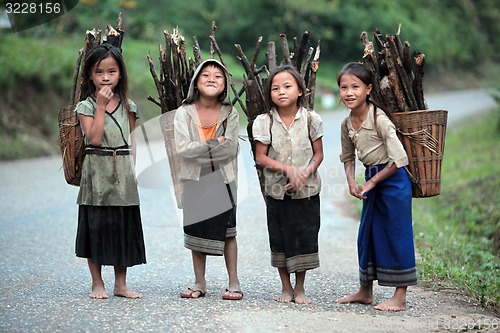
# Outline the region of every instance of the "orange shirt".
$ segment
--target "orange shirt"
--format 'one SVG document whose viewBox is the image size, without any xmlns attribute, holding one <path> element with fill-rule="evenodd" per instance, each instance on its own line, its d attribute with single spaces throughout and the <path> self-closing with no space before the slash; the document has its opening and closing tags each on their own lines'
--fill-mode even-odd
<svg viewBox="0 0 500 333">
<path fill-rule="evenodd" d="M 213 125 L 205 127 L 206 126 L 201 126 L 200 124 L 196 123 L 200 138 L 205 141 L 216 138 L 215 137 L 217 121 Z M 210 167 L 215 165 L 213 161 L 212 163 L 208 163 L 204 165 L 201 166 L 203 167 Z"/>
<path fill-rule="evenodd" d="M 207 127 L 201 126 L 198 124 L 196 124 L 197 126 L 200 137 L 202 140 L 207 141 L 215 138 L 216 128 L 217 123 L 214 123 L 211 127 Z"/>
</svg>

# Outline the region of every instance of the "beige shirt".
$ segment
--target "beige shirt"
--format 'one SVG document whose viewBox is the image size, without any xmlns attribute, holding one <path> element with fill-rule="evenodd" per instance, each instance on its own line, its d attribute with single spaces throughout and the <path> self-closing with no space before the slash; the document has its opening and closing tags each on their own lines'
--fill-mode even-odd
<svg viewBox="0 0 500 333">
<path fill-rule="evenodd" d="M 288 129 L 284 124 L 275 108 L 271 112 L 273 118 L 272 127 L 270 129 L 270 115 L 267 113 L 257 116 L 253 124 L 252 128 L 254 139 L 264 144 L 269 146 L 268 156 L 276 161 L 294 166 L 300 169 L 307 167 L 313 155 L 312 143 L 323 136 L 323 123 L 320 116 L 315 112 L 301 107 L 297 113 L 294 120 Z M 265 184 L 265 190 L 266 194 L 276 199 L 283 199 L 286 191 L 284 187 L 288 182 L 286 176 L 281 172 L 275 172 L 264 168 Z M 319 193 L 321 186 L 321 180 L 317 170 L 310 175 L 305 185 L 297 191 L 291 194 L 292 198 L 299 199 L 310 197 Z M 308 127 L 308 113 L 310 113 L 310 123 Z"/>
<path fill-rule="evenodd" d="M 342 163 L 355 160 L 356 156 L 356 150 L 359 160 L 365 165 L 374 165 L 388 163 L 390 167 L 394 162 L 398 168 L 408 164 L 408 158 L 403 146 L 397 135 L 395 126 L 381 109 L 377 109 L 377 128 L 375 128 L 373 105 L 371 105 L 368 113 L 359 130 L 357 131 L 353 128 L 350 116 L 344 119 L 341 126 L 341 141 L 342 151 L 340 157 Z"/>
<path fill-rule="evenodd" d="M 239 118 L 238 111 L 230 105 L 223 105 L 216 126 L 215 138 L 207 141 L 203 138 L 201 138 L 195 120 L 196 107 L 191 104 L 185 104 L 180 106 L 176 111 L 174 122 L 175 142 L 177 154 L 181 157 L 180 162 L 180 179 L 185 180 L 199 180 L 202 166 L 209 165 L 209 163 L 215 163 L 219 165 L 226 184 L 237 180 L 237 157 L 239 150 L 238 138 L 239 130 Z M 220 136 L 224 136 L 224 141 L 220 144 L 216 138 Z M 226 121 L 226 125 L 222 124 Z"/>
</svg>

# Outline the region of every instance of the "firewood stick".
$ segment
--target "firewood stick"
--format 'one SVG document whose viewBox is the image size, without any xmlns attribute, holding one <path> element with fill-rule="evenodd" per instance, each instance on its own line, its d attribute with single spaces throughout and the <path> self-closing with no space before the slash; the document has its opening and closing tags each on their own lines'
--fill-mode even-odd
<svg viewBox="0 0 500 333">
<path fill-rule="evenodd" d="M 266 54 L 266 58 L 267 57 L 269 71 L 273 71 L 277 66 L 276 55 L 275 43 L 271 41 L 272 42 L 268 42 L 268 50 Z"/>
<path fill-rule="evenodd" d="M 254 69 L 256 68 L 256 64 L 258 56 L 260 52 L 262 42 L 263 38 L 262 36 L 259 36 L 257 42 L 254 53 L 251 59 L 250 64 L 251 68 Z"/>
<path fill-rule="evenodd" d="M 318 41 L 313 59 L 311 63 L 310 70 L 310 74 L 308 82 L 308 85 L 307 85 L 310 90 L 309 104 L 311 109 L 314 109 L 314 102 L 315 94 L 316 80 L 317 72 L 319 68 L 320 46 L 320 41 Z"/>
<path fill-rule="evenodd" d="M 255 75 L 240 45 L 239 44 L 235 44 L 235 46 L 239 55 L 239 58 L 244 68 L 249 80 L 254 81 L 256 81 Z M 261 100 L 264 100 L 263 94 L 261 86 L 257 85 L 257 89 L 259 96 Z"/>
<path fill-rule="evenodd" d="M 294 36 L 292 40 L 293 42 L 293 52 L 291 55 L 291 64 L 292 62 L 294 67 L 298 69 L 301 66 L 297 67 L 296 64 L 296 59 L 298 55 L 299 51 L 298 52 L 299 48 L 298 41 L 296 36 Z"/>
<path fill-rule="evenodd" d="M 301 76 L 304 80 L 308 79 L 306 77 L 308 73 L 308 70 L 310 63 L 314 50 L 314 48 L 310 47 L 308 51 L 307 56 L 305 59 L 305 60 L 302 65 L 302 68 L 297 68 L 299 71 Z M 306 80 L 305 82 L 307 82 Z"/>
<path fill-rule="evenodd" d="M 231 103 L 234 105 L 241 97 L 245 91 L 245 86 L 241 87 L 239 91 L 238 91 L 236 95 L 233 99 Z M 246 110 L 246 106 L 244 110 L 242 111 L 246 114 L 249 112 Z"/>
<path fill-rule="evenodd" d="M 194 75 L 194 72 L 196 68 L 199 64 L 196 64 L 195 60 L 194 60 L 191 58 L 189 58 L 189 64 L 190 68 L 189 70 L 191 79 Z"/>
<path fill-rule="evenodd" d="M 110 25 L 108 25 L 107 28 L 108 29 L 107 33 L 103 38 L 103 42 L 110 44 L 120 49 L 120 53 L 122 51 L 121 44 L 120 33 L 116 30 Z"/>
<path fill-rule="evenodd" d="M 173 67 L 172 77 L 174 92 L 175 100 L 175 104 L 180 105 L 182 99 L 180 79 L 180 63 L 179 54 L 177 50 L 178 34 L 177 30 L 175 30 L 171 37 L 172 57 L 172 69 Z"/>
<path fill-rule="evenodd" d="M 74 68 L 73 79 L 72 87 L 70 97 L 70 105 L 74 105 L 77 100 L 77 94 L 79 94 L 79 91 L 80 87 L 78 86 L 80 70 L 82 63 L 83 49 L 80 49 L 79 52 L 76 63 Z"/>
<path fill-rule="evenodd" d="M 380 84 L 380 91 L 379 95 L 381 106 L 386 109 L 385 110 L 390 112 L 394 112 L 398 111 L 398 106 L 396 102 L 396 98 L 393 91 L 391 87 L 391 84 L 388 76 L 385 76 L 381 79 Z"/>
<path fill-rule="evenodd" d="M 406 103 L 409 110 L 416 110 L 418 109 L 415 97 L 413 92 L 413 88 L 408 77 L 405 69 L 402 62 L 395 35 L 388 35 L 387 37 L 389 49 L 388 50 L 391 54 L 394 61 L 394 67 L 399 78 L 400 86 L 404 94 Z"/>
<path fill-rule="evenodd" d="M 403 58 L 403 47 L 402 43 L 400 39 L 401 25 L 403 24 L 399 23 L 398 25 L 398 29 L 396 34 L 391 36 L 391 38 L 393 38 L 398 51 L 398 54 L 400 58 Z"/>
<path fill-rule="evenodd" d="M 295 55 L 295 66 L 298 70 L 302 67 L 302 63 L 306 50 L 309 40 L 310 35 L 309 31 L 305 31 L 302 36 L 301 43 L 298 49 L 298 54 Z"/>
<path fill-rule="evenodd" d="M 214 36 L 210 36 L 211 44 L 214 49 L 214 52 L 217 52 L 218 57 L 219 56 L 221 63 L 225 66 L 226 66 L 225 63 L 222 53 L 218 45 Z"/>
<path fill-rule="evenodd" d="M 281 32 L 280 37 L 282 47 L 282 51 L 284 60 L 283 62 L 288 65 L 291 64 L 289 48 L 287 38 L 285 34 Z"/>
<path fill-rule="evenodd" d="M 228 77 L 228 81 L 230 82 L 230 87 L 235 97 L 243 111 L 246 113 L 245 110 L 246 108 L 244 103 L 240 99 L 237 91 L 233 81 L 229 78 Z M 222 64 L 227 68 L 227 67 L 223 58 L 222 52 L 219 47 L 214 36 L 210 36 L 210 39 L 213 46 L 219 57 Z"/>
<path fill-rule="evenodd" d="M 162 85 L 162 90 L 158 91 L 160 97 L 163 101 L 164 105 L 166 105 L 166 109 L 161 111 L 163 112 L 175 109 L 177 106 L 175 97 L 174 92 L 174 84 L 171 79 L 173 74 L 172 73 L 170 48 L 170 34 L 166 32 L 165 37 L 166 41 L 169 40 L 166 44 L 166 49 L 162 50 L 161 46 L 159 46 L 160 58 L 160 79 L 159 81 Z"/>
<path fill-rule="evenodd" d="M 82 50 L 82 63 L 81 68 L 83 68 L 83 63 L 85 60 L 87 56 L 87 54 L 94 46 L 99 45 L 100 42 L 101 30 L 93 28 L 95 29 L 91 30 L 87 30 L 86 33 Z M 81 87 L 83 83 L 83 78 L 81 75 L 77 84 L 78 88 L 79 87 L 76 91 L 76 101 L 79 101 L 81 96 Z"/>
<path fill-rule="evenodd" d="M 394 57 L 389 48 L 385 48 L 382 52 L 386 61 L 389 72 L 388 76 L 392 86 L 398 107 L 398 111 L 408 111 L 409 109 L 406 102 L 405 97 L 400 84 L 398 74 L 397 76 L 397 71 Z"/>
<path fill-rule="evenodd" d="M 204 61 L 203 60 L 203 59 L 197 37 L 195 36 L 193 36 L 193 53 L 195 60 L 194 68 L 195 68 Z"/>
<path fill-rule="evenodd" d="M 364 46 L 364 50 L 363 61 L 365 65 L 369 70 L 372 74 L 373 80 L 372 79 L 373 87 L 372 91 L 370 94 L 371 98 L 374 102 L 379 104 L 384 105 L 383 101 L 381 97 L 380 82 L 381 79 L 379 70 L 378 61 L 377 61 L 373 44 L 368 38 L 368 35 L 366 31 L 363 31 L 360 36 L 360 40 L 361 40 Z"/>
<path fill-rule="evenodd" d="M 375 27 L 374 34 L 373 32 L 375 42 L 377 46 L 377 50 L 378 49 L 380 53 L 385 47 L 386 42 L 383 39 L 383 37 L 378 27 L 376 29 Z"/>
<path fill-rule="evenodd" d="M 214 37 L 215 37 L 215 34 L 217 27 L 214 20 L 213 22 L 212 20 L 211 35 L 209 36 Z M 214 58 L 214 46 L 211 42 L 210 46 L 210 50 L 211 58 Z"/>
<path fill-rule="evenodd" d="M 147 99 L 157 105 L 162 111 L 163 114 L 165 112 L 163 111 L 167 111 L 163 109 L 160 102 L 154 98 L 152 96 L 148 95 Z"/>
<path fill-rule="evenodd" d="M 410 84 L 413 85 L 414 76 L 413 72 L 410 45 L 408 41 L 406 41 L 403 50 L 403 59 L 402 57 L 403 67 L 404 67 L 408 77 L 410 81 Z"/>
<path fill-rule="evenodd" d="M 426 110 L 427 106 L 424 98 L 423 89 L 423 74 L 424 76 L 423 68 L 425 64 L 425 54 L 415 50 L 414 55 L 415 65 L 416 71 L 415 69 L 414 89 L 416 97 L 419 110 Z"/>
<path fill-rule="evenodd" d="M 171 35 L 166 29 L 164 32 L 165 48 L 164 53 L 164 57 L 162 57 L 162 68 L 164 75 L 164 84 L 166 88 L 166 92 L 170 100 L 173 100 L 173 95 L 172 90 L 172 86 L 173 82 L 171 82 L 171 77 L 173 76 L 172 67 L 172 60 L 171 56 L 172 52 L 171 39 Z"/>
<path fill-rule="evenodd" d="M 185 45 L 185 40 L 181 39 L 179 43 L 180 65 L 180 70 L 181 76 L 180 74 L 181 82 L 181 90 L 182 100 L 187 97 L 189 88 L 190 80 L 186 56 Z"/>
<path fill-rule="evenodd" d="M 120 12 L 117 19 L 117 23 L 116 26 L 117 30 L 121 31 L 122 30 L 123 18 L 122 13 Z"/>
<path fill-rule="evenodd" d="M 250 120 L 254 120 L 257 116 L 265 111 L 265 106 L 264 100 L 261 93 L 261 88 L 256 81 L 248 78 L 245 82 L 246 86 L 246 101 L 248 116 L 247 116 Z"/>
<path fill-rule="evenodd" d="M 158 91 L 159 97 L 164 100 L 165 105 L 166 105 L 168 110 L 170 110 L 172 106 L 171 103 L 172 98 L 169 95 L 171 90 L 170 87 L 170 77 L 169 68 L 167 68 L 167 57 L 169 58 L 171 54 L 167 54 L 162 48 L 159 44 L 159 60 L 160 64 L 159 75 L 159 81 L 161 85 L 161 90 Z"/>
<path fill-rule="evenodd" d="M 162 98 L 162 93 L 161 95 L 162 90 L 162 86 L 158 79 L 154 66 L 151 55 L 150 54 L 147 56 L 150 72 L 152 76 L 157 90 L 159 94 L 160 102 L 160 106 L 163 114 L 167 109 L 168 111 L 167 105 L 165 105 L 164 98 Z"/>
</svg>

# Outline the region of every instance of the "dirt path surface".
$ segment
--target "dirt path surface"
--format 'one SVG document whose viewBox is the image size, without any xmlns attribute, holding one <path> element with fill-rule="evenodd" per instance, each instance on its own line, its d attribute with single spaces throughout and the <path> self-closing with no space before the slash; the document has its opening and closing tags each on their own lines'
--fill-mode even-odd
<svg viewBox="0 0 500 333">
<path fill-rule="evenodd" d="M 171 192 L 164 189 L 140 189 L 141 204 L 148 264 L 129 269 L 128 286 L 146 295 L 142 300 L 131 300 L 115 297 L 99 301 L 89 299 L 90 279 L 86 262 L 74 256 L 77 208 L 75 202 L 78 189 L 65 184 L 58 157 L 0 163 L 0 175 L 2 182 L 0 189 L 0 264 L 0 332 L 112 332 L 135 331 L 164 332 L 458 332 L 468 331 L 500 332 L 500 319 L 496 313 L 482 309 L 478 303 L 465 295 L 451 291 L 433 292 L 410 286 L 408 293 L 408 311 L 394 313 L 378 312 L 372 306 L 357 304 L 339 305 L 333 301 L 358 289 L 356 242 L 358 221 L 347 195 L 342 167 L 338 159 L 339 147 L 338 127 L 345 112 L 332 112 L 322 115 L 325 122 L 325 160 L 321 169 L 323 188 L 321 196 L 322 220 L 320 235 L 320 255 L 321 267 L 307 274 L 306 291 L 314 301 L 312 305 L 281 304 L 272 300 L 281 291 L 278 273 L 270 266 L 264 203 L 259 191 L 248 144 L 242 140 L 238 216 L 239 272 L 244 297 L 243 301 L 223 301 L 221 297 L 227 284 L 224 262 L 221 257 L 209 257 L 207 265 L 207 296 L 196 300 L 180 299 L 179 293 L 193 281 L 190 252 L 183 248 L 181 225 Z M 450 126 L 458 120 L 461 109 L 467 115 L 481 112 L 494 105 L 488 95 L 480 90 L 427 98 L 430 108 L 450 109 Z M 393 289 L 375 285 L 375 304 L 392 296 Z M 103 272 L 108 291 L 113 289 L 112 267 L 105 267 Z"/>
</svg>

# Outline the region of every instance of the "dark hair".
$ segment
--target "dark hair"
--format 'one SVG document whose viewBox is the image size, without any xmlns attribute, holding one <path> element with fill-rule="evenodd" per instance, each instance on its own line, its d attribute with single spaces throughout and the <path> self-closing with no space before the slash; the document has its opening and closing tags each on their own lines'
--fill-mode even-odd
<svg viewBox="0 0 500 333">
<path fill-rule="evenodd" d="M 277 67 L 271 72 L 269 76 L 266 80 L 265 101 L 267 109 L 269 110 L 277 106 L 272 102 L 271 95 L 271 90 L 272 82 L 275 76 L 279 73 L 286 71 L 293 76 L 297 84 L 299 89 L 302 93 L 302 95 L 298 97 L 297 104 L 299 106 L 308 107 L 307 98 L 306 99 L 307 90 L 305 82 L 296 68 L 290 65 L 282 65 Z"/>
<path fill-rule="evenodd" d="M 199 68 L 198 74 L 195 78 L 194 87 L 196 92 L 198 80 L 203 69 L 209 66 L 213 66 L 219 69 L 223 72 L 225 79 L 225 84 L 224 91 L 218 96 L 217 100 L 222 103 L 224 102 L 227 96 L 228 88 L 229 82 L 228 84 L 229 79 L 226 74 L 226 69 L 220 64 L 216 61 L 213 61 L 207 60 L 200 69 Z"/>
<path fill-rule="evenodd" d="M 363 64 L 356 62 L 352 62 L 344 65 L 340 72 L 337 75 L 337 83 L 340 87 L 340 81 L 343 75 L 348 74 L 353 75 L 360 79 L 364 84 L 373 86 L 373 79 L 371 73 Z M 369 95 L 367 95 L 366 100 L 368 103 L 370 102 Z"/>
<path fill-rule="evenodd" d="M 96 88 L 91 78 L 92 76 L 92 70 L 94 65 L 109 57 L 114 58 L 118 65 L 120 73 L 120 78 L 114 92 L 118 94 L 127 112 L 129 111 L 128 94 L 128 78 L 124 61 L 120 49 L 110 44 L 104 43 L 93 47 L 88 54 L 84 62 L 82 73 L 82 83 L 80 100 L 85 100 L 86 98 L 95 94 Z"/>
<path fill-rule="evenodd" d="M 357 62 L 352 62 L 345 64 L 337 75 L 337 83 L 340 87 L 340 81 L 343 75 L 348 74 L 355 76 L 368 86 L 368 85 L 372 85 L 373 90 L 373 79 L 372 75 L 370 71 L 364 64 Z M 386 110 L 377 103 L 370 99 L 369 93 L 366 97 L 366 102 L 374 105 L 374 114 L 376 115 L 377 108 L 381 109 L 392 121 L 392 115 Z M 375 118 L 375 124 L 376 122 L 376 116 Z"/>
</svg>

